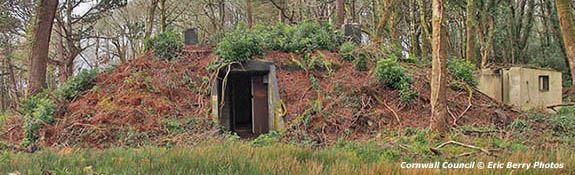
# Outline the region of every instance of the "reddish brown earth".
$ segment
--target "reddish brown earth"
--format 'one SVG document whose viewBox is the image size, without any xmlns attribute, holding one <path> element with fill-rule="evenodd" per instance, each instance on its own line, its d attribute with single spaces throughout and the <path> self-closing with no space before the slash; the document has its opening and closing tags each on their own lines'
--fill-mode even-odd
<svg viewBox="0 0 575 175">
<path fill-rule="evenodd" d="M 193 122 L 196 126 L 193 133 L 202 133 L 211 132 L 213 128 L 210 123 L 209 84 L 213 77 L 206 67 L 217 57 L 210 48 L 200 47 L 188 47 L 181 58 L 174 61 L 159 61 L 149 54 L 119 66 L 112 71 L 99 73 L 95 87 L 84 93 L 70 103 L 62 104 L 56 122 L 41 129 L 40 145 L 48 146 L 59 145 L 78 145 L 101 148 L 116 145 L 141 145 L 147 143 L 165 144 L 189 143 L 192 137 L 175 136 L 167 127 L 167 122 L 176 121 L 184 125 Z M 414 77 L 414 86 L 420 95 L 413 103 L 405 103 L 400 100 L 398 90 L 387 89 L 379 85 L 371 73 L 357 71 L 352 63 L 340 60 L 337 53 L 323 51 L 315 52 L 314 56 L 322 55 L 338 67 L 332 75 L 326 70 L 307 71 L 293 67 L 291 59 L 301 59 L 302 55 L 277 52 L 269 52 L 261 57 L 274 62 L 278 68 L 277 75 L 281 98 L 287 109 L 284 119 L 287 127 L 286 139 L 311 140 L 320 144 L 332 143 L 341 137 L 358 140 L 369 139 L 387 129 L 398 129 L 408 127 L 424 128 L 428 126 L 430 88 L 429 83 L 429 69 L 410 64 L 403 65 Z M 517 114 L 477 91 L 473 91 L 471 105 L 467 111 L 469 104 L 467 91 L 449 90 L 449 110 L 453 118 L 457 118 L 457 123 L 451 125 L 502 126 L 514 119 Z M 22 118 L 17 118 L 5 125 L 0 139 L 17 144 L 22 138 Z M 310 75 L 316 78 L 320 89 L 313 88 Z M 369 67 L 373 67 L 373 61 L 369 61 Z"/>
</svg>

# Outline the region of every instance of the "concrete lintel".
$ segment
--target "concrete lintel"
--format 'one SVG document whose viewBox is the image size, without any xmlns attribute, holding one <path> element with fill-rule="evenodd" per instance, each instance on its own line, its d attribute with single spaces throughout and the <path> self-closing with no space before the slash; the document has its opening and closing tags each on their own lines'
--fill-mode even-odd
<svg viewBox="0 0 575 175">
<path fill-rule="evenodd" d="M 270 70 L 270 66 L 274 64 L 273 63 L 268 61 L 253 60 L 249 60 L 249 61 L 242 62 L 240 66 L 240 64 L 236 64 L 232 65 L 232 72 L 269 72 Z"/>
</svg>

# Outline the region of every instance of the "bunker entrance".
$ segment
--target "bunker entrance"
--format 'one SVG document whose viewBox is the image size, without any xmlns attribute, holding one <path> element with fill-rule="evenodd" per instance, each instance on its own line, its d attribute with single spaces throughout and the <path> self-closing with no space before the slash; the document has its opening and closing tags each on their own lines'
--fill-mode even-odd
<svg viewBox="0 0 575 175">
<path fill-rule="evenodd" d="M 221 123 L 224 128 L 236 133 L 242 137 L 254 137 L 258 135 L 269 131 L 269 113 L 268 76 L 269 72 L 264 70 L 245 70 L 237 71 L 232 70 L 227 75 L 224 73 L 219 76 L 218 89 L 218 103 Z"/>
<path fill-rule="evenodd" d="M 211 98 L 212 96 L 212 114 L 214 121 L 220 125 L 223 129 L 236 133 L 241 137 L 245 137 L 252 138 L 269 131 L 283 128 L 283 120 L 279 114 L 286 109 L 280 103 L 275 67 L 272 62 L 255 60 L 251 60 L 238 64 L 234 64 L 229 67 L 218 72 L 218 79 L 212 85 Z"/>
<path fill-rule="evenodd" d="M 252 100 L 253 96 L 251 92 L 252 88 L 251 76 L 247 73 L 232 73 L 228 78 L 228 82 L 230 106 L 230 129 L 235 132 L 239 135 L 249 135 L 253 133 L 252 108 Z"/>
</svg>

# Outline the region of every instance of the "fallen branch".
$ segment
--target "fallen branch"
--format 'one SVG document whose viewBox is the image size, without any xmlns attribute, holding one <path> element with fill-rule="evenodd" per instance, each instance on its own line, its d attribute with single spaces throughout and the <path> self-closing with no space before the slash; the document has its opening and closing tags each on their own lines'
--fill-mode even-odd
<svg viewBox="0 0 575 175">
<path fill-rule="evenodd" d="M 472 104 L 473 90 L 468 86 L 470 85 L 465 84 L 465 86 L 468 91 L 468 105 L 464 111 L 458 115 L 458 116 L 454 121 L 454 125 L 457 125 L 457 121 L 462 118 L 464 114 L 471 108 Z"/>
<path fill-rule="evenodd" d="M 505 133 L 505 131 L 503 130 L 460 130 L 462 131 L 464 135 L 468 135 L 474 133 L 482 134 L 487 133 Z"/>
<path fill-rule="evenodd" d="M 489 150 L 479 147 L 472 145 L 466 144 L 459 142 L 451 140 L 451 141 L 446 142 L 441 144 L 435 148 L 430 148 L 430 151 L 437 155 L 441 155 L 442 154 L 439 149 L 446 146 L 447 145 L 451 144 L 460 146 L 473 149 L 479 150 L 479 151 L 487 154 L 488 155 L 492 155 L 492 154 Z"/>
<path fill-rule="evenodd" d="M 388 105 L 386 104 L 388 103 L 384 102 L 383 103 L 387 109 L 391 111 L 394 115 L 401 129 L 402 126 L 402 123 L 401 122 L 398 114 Z"/>
<path fill-rule="evenodd" d="M 575 102 L 572 102 L 568 103 L 556 104 L 547 106 L 547 108 L 551 109 L 556 112 L 557 112 L 555 108 L 557 107 L 568 106 L 575 106 Z"/>
</svg>

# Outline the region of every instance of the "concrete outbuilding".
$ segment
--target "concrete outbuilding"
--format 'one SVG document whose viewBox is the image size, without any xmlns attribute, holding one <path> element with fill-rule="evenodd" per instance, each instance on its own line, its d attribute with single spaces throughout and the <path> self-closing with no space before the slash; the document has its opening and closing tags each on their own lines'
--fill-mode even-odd
<svg viewBox="0 0 575 175">
<path fill-rule="evenodd" d="M 479 85 L 478 87 L 480 91 L 497 100 L 508 105 L 516 107 L 522 110 L 537 109 L 543 110 L 550 105 L 562 103 L 562 73 L 548 69 L 540 69 L 515 66 L 514 67 L 498 68 L 489 68 L 480 70 L 478 74 Z"/>
</svg>

